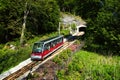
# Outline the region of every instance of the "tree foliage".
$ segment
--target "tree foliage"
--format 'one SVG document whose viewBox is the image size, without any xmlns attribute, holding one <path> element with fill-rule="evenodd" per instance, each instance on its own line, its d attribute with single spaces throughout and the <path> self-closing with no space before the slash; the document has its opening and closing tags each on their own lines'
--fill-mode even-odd
<svg viewBox="0 0 120 80">
<path fill-rule="evenodd" d="M 27 8 L 30 8 L 28 16 L 26 22 L 26 26 L 25 35 L 29 36 L 28 37 L 32 35 L 39 35 L 40 33 L 51 32 L 57 30 L 57 28 L 59 21 L 59 8 L 55 0 L 16 0 L 18 1 L 12 0 L 1 0 L 0 3 L 0 20 L 1 18 L 0 23 L 0 37 L 1 35 L 0 41 L 1 43 L 9 41 L 20 37 L 22 28 L 22 24 L 24 20 L 23 17 L 24 19 L 24 12 L 26 9 L 25 5 L 27 1 L 28 5 Z"/>
<path fill-rule="evenodd" d="M 19 33 L 20 35 L 20 26 L 22 22 L 22 16 L 24 7 L 23 6 L 24 0 L 22 2 L 19 0 L 18 1 L 12 0 L 0 0 L 0 6 L 1 4 L 0 11 L 0 33 L 1 39 L 0 37 L 0 42 L 5 42 L 11 40 L 13 38 L 19 37 L 18 36 Z"/>
<path fill-rule="evenodd" d="M 94 19 L 94 21 L 91 17 L 89 21 L 88 20 L 88 25 L 86 37 L 87 43 L 86 42 L 87 46 L 87 49 L 90 49 L 88 50 L 92 49 L 94 51 L 105 53 L 105 52 L 109 54 L 119 54 L 120 52 L 119 50 L 120 46 L 120 34 L 119 29 L 120 31 L 119 22 L 120 21 L 119 18 L 120 15 L 118 10 L 120 9 L 119 4 L 120 6 L 119 1 L 115 1 L 109 0 L 103 2 L 101 3 L 103 3 L 102 6 L 97 13 L 97 15 Z M 97 47 L 93 46 L 96 45 L 97 45 Z"/>
<path fill-rule="evenodd" d="M 50 31 L 49 32 L 57 30 L 58 25 L 59 21 L 59 17 L 60 17 L 59 13 L 59 9 L 58 6 L 54 0 L 39 0 L 33 3 L 35 4 L 32 4 L 31 9 L 29 16 L 30 16 L 28 22 L 29 20 L 28 24 L 29 22 L 28 26 L 30 27 L 31 25 L 31 28 L 29 28 L 29 31 L 35 30 L 34 31 L 33 33 L 37 34 L 46 32 Z"/>
</svg>

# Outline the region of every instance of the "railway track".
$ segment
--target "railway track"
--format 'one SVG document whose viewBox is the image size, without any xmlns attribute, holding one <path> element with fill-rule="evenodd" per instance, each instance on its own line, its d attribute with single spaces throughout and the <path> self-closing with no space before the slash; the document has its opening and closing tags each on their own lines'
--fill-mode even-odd
<svg viewBox="0 0 120 80">
<path fill-rule="evenodd" d="M 55 53 L 51 55 L 44 60 L 42 61 L 33 61 L 27 65 L 23 67 L 17 71 L 13 73 L 2 80 L 15 80 L 19 77 L 25 73 L 29 71 L 33 72 L 34 71 L 41 65 L 43 64 L 50 59 L 51 59 L 57 55 L 65 49 L 71 45 L 75 42 L 75 40 L 73 41 L 68 41 L 70 42 L 66 41 L 63 46 L 63 47 L 54 52 Z M 35 66 L 35 70 L 34 68 Z M 36 66 L 37 66 L 37 67 L 36 68 Z"/>
<path fill-rule="evenodd" d="M 14 80 L 19 77 L 19 76 L 24 74 L 25 72 L 31 69 L 31 67 L 33 67 L 38 63 L 36 62 L 32 62 L 30 63 L 19 70 L 5 78 L 2 80 Z"/>
</svg>

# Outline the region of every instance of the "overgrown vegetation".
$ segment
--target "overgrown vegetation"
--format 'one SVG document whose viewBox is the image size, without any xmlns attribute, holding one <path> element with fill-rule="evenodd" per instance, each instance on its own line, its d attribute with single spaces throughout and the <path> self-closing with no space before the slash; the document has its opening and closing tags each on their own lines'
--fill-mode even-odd
<svg viewBox="0 0 120 80">
<path fill-rule="evenodd" d="M 65 66 L 64 62 L 66 62 L 71 55 L 71 50 L 69 49 L 64 50 L 61 54 L 60 52 L 60 55 L 56 56 L 53 60 L 53 62 L 57 63 L 59 65 L 63 65 L 64 64 Z"/>
<path fill-rule="evenodd" d="M 3 49 L 3 51 L 1 49 L 0 52 L 2 51 L 3 52 L 1 54 L 4 54 L 2 55 L 0 55 L 0 73 L 2 73 L 2 72 L 7 70 L 11 68 L 12 67 L 13 67 L 23 61 L 29 58 L 30 56 L 31 50 L 31 46 L 29 46 L 29 47 L 17 49 L 18 50 L 8 50 L 10 49 L 7 50 L 6 48 L 5 52 Z"/>
<path fill-rule="evenodd" d="M 119 69 L 120 63 L 120 57 L 114 56 L 106 56 L 100 55 L 96 53 L 89 52 L 81 50 L 81 51 L 78 52 L 74 55 L 73 56 L 71 62 L 69 62 L 69 64 L 65 67 L 67 68 L 62 69 L 57 72 L 57 76 L 59 80 L 119 80 L 120 78 L 120 67 Z"/>
<path fill-rule="evenodd" d="M 74 24 L 71 24 L 71 26 L 72 30 L 76 30 L 76 24 L 72 23 Z"/>
</svg>

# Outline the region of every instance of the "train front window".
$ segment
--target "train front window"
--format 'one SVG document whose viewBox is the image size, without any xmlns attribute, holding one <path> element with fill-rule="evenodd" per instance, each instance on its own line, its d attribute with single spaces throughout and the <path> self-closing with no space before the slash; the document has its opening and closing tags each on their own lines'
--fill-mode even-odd
<svg viewBox="0 0 120 80">
<path fill-rule="evenodd" d="M 33 48 L 33 52 L 42 52 L 42 43 L 34 43 Z"/>
</svg>

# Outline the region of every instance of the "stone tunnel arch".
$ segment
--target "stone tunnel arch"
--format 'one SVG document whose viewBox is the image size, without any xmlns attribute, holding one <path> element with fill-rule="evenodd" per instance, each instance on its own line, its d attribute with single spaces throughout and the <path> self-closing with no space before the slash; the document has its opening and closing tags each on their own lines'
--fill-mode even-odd
<svg viewBox="0 0 120 80">
<path fill-rule="evenodd" d="M 85 32 L 86 27 L 81 27 L 77 30 L 80 32 L 84 32 L 83 31 Z"/>
<path fill-rule="evenodd" d="M 88 26 L 84 25 L 81 25 L 77 26 L 76 34 L 77 36 L 81 36 L 85 34 L 86 30 L 86 27 Z"/>
<path fill-rule="evenodd" d="M 77 26 L 77 32 L 85 32 L 87 26 L 85 25 L 79 25 L 81 26 Z"/>
</svg>

